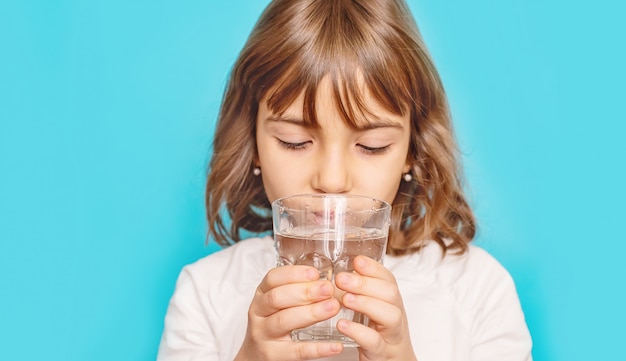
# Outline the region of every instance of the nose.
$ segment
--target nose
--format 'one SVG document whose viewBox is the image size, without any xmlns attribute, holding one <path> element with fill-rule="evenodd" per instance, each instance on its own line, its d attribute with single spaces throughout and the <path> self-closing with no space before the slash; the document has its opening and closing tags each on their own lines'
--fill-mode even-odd
<svg viewBox="0 0 626 361">
<path fill-rule="evenodd" d="M 319 156 L 316 163 L 316 172 L 311 182 L 311 186 L 316 192 L 323 193 L 346 193 L 352 188 L 352 179 L 350 169 L 350 163 L 346 154 L 337 149 L 328 149 Z"/>
</svg>

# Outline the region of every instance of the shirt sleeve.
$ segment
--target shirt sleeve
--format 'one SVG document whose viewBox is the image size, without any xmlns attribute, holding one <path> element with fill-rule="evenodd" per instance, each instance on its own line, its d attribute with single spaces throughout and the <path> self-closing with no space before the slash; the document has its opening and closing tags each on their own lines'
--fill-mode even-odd
<svg viewBox="0 0 626 361">
<path fill-rule="evenodd" d="M 474 305 L 474 317 L 471 328 L 472 342 L 472 361 L 532 361 L 532 342 L 514 283 L 509 273 L 494 259 L 485 253 L 480 266 L 483 277 L 476 279 L 473 285 L 477 301 Z"/>
<path fill-rule="evenodd" d="M 212 361 L 220 359 L 213 330 L 211 328 L 207 312 L 203 305 L 202 299 L 203 295 L 198 284 L 198 280 L 194 279 L 193 275 L 188 265 L 182 271 L 177 280 L 175 291 L 170 301 L 165 318 L 165 323 L 157 358 L 157 361 L 191 361 L 195 360 Z"/>
</svg>

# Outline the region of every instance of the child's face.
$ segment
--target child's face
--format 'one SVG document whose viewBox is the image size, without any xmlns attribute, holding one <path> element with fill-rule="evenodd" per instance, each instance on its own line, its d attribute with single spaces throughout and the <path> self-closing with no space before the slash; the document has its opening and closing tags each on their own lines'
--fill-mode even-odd
<svg viewBox="0 0 626 361">
<path fill-rule="evenodd" d="M 377 126 L 359 129 L 352 129 L 345 124 L 337 110 L 331 91 L 330 82 L 325 79 L 318 89 L 316 112 L 320 128 L 308 128 L 302 125 L 303 113 L 303 95 L 299 98 L 280 116 L 272 113 L 268 108 L 266 101 L 262 101 L 259 106 L 256 137 L 258 150 L 258 160 L 265 190 L 270 202 L 285 196 L 308 193 L 343 193 L 369 196 L 392 203 L 398 190 L 402 175 L 410 169 L 407 160 L 410 139 L 410 123 L 409 116 L 399 116 L 385 110 L 366 93 L 365 99 L 366 105 L 375 116 L 368 116 L 369 124 Z"/>
</svg>

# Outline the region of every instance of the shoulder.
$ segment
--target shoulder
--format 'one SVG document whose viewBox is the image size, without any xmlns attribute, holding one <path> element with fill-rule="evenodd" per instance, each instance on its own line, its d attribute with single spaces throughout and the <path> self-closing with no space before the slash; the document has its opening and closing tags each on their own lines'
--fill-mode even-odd
<svg viewBox="0 0 626 361">
<path fill-rule="evenodd" d="M 474 283 L 478 281 L 482 283 L 501 282 L 513 282 L 509 273 L 501 263 L 485 250 L 475 245 L 469 245 L 467 253 L 460 255 L 450 255 L 446 257 L 448 262 L 452 265 L 452 269 L 457 268 L 461 278 Z"/>
<path fill-rule="evenodd" d="M 184 267 L 183 272 L 194 278 L 197 276 L 206 281 L 229 281 L 233 282 L 250 280 L 250 282 L 256 281 L 255 275 L 264 274 L 276 264 L 276 259 L 272 237 L 264 237 L 262 238 L 252 238 L 241 241 L 235 244 L 204 257 L 195 262 Z"/>
<path fill-rule="evenodd" d="M 510 274 L 501 263 L 485 250 L 475 245 L 470 245 L 467 252 L 459 255 L 449 254 L 444 257 L 437 270 L 437 279 L 440 285 L 450 290 L 465 306 L 470 308 L 487 306 L 492 302 L 499 302 L 505 293 L 507 298 L 517 301 L 517 295 L 513 279 Z"/>
<path fill-rule="evenodd" d="M 472 336 L 474 346 L 472 352 L 476 359 L 484 359 L 531 360 L 532 343 L 514 281 L 509 272 L 491 255 L 483 249 L 472 245 L 464 255 L 447 257 L 443 264 L 450 266 L 442 267 L 440 280 L 447 285 L 468 325 Z"/>
<path fill-rule="evenodd" d="M 495 258 L 482 248 L 472 245 L 467 252 L 461 255 L 448 255 L 442 261 L 441 267 L 438 273 L 440 284 L 448 289 L 449 293 L 454 300 L 471 336 L 472 348 L 472 359 L 491 360 L 531 360 L 532 342 L 513 279 L 509 273 Z"/>
<path fill-rule="evenodd" d="M 174 314 L 171 310 L 181 310 L 179 314 L 195 315 L 206 314 L 216 317 L 217 312 L 214 308 L 219 308 L 225 306 L 224 299 L 231 299 L 250 294 L 269 269 L 275 266 L 276 260 L 273 250 L 273 243 L 271 238 L 251 238 L 216 252 L 184 267 L 178 277 L 168 313 Z"/>
<path fill-rule="evenodd" d="M 500 279 L 510 279 L 510 275 L 506 270 L 496 259 L 483 249 L 474 245 L 470 245 L 464 254 L 455 254 L 449 253 L 444 256 L 441 247 L 434 242 L 430 242 L 418 253 L 402 256 L 386 256 L 384 262 L 397 278 L 439 285 L 444 288 L 454 288 L 464 283 L 488 282 Z"/>
<path fill-rule="evenodd" d="M 440 341 L 454 333 L 457 341 L 466 338 L 470 349 L 470 358 L 478 360 L 531 360 L 530 352 L 532 344 L 513 279 L 509 273 L 495 258 L 482 248 L 472 245 L 462 254 L 449 254 L 443 255 L 442 250 L 435 242 L 429 242 L 419 253 L 403 256 L 385 258 L 385 264 L 396 277 L 407 308 L 407 314 L 412 314 L 415 322 L 411 331 L 426 338 L 434 338 L 438 329 Z M 421 325 L 426 322 L 431 322 L 425 329 Z"/>
<path fill-rule="evenodd" d="M 429 275 L 430 278 L 438 283 L 443 287 L 450 288 L 458 287 L 464 283 L 470 283 L 475 287 L 491 282 L 506 281 L 512 281 L 511 277 L 506 269 L 490 254 L 486 250 L 474 245 L 470 245 L 465 253 L 460 254 L 448 253 L 444 256 L 439 245 L 431 241 L 417 256 L 418 260 L 417 264 L 421 273 Z"/>
<path fill-rule="evenodd" d="M 189 355 L 190 350 L 207 359 L 216 359 L 217 355 L 229 350 L 236 353 L 232 339 L 243 339 L 246 322 L 246 312 L 241 312 L 248 307 L 256 286 L 268 270 L 275 266 L 276 260 L 273 249 L 273 242 L 270 237 L 248 239 L 209 255 L 183 268 L 179 275 L 174 293 L 170 301 L 165 319 L 165 325 L 159 351 L 159 359 L 182 359 Z M 221 345 L 224 340 L 228 341 L 227 345 Z"/>
<path fill-rule="evenodd" d="M 443 294 L 448 295 L 465 314 L 474 315 L 480 314 L 482 310 L 493 308 L 519 308 L 519 302 L 514 282 L 508 271 L 491 255 L 485 250 L 477 246 L 470 245 L 467 251 L 462 254 L 447 254 L 443 256 L 441 248 L 435 243 L 431 242 L 418 253 L 406 256 L 396 257 L 391 257 L 386 263 L 399 282 L 405 284 L 409 289 L 419 287 Z"/>
</svg>

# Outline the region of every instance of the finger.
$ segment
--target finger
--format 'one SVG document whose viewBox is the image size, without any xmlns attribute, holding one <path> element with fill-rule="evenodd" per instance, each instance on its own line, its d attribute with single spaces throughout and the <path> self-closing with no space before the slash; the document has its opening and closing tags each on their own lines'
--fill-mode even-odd
<svg viewBox="0 0 626 361">
<path fill-rule="evenodd" d="M 342 272 L 335 275 L 335 283 L 338 288 L 346 292 L 377 298 L 400 307 L 402 303 L 401 297 L 395 280 L 389 281 L 385 279 L 375 278 L 354 273 Z"/>
<path fill-rule="evenodd" d="M 252 304 L 252 311 L 258 316 L 265 317 L 286 308 L 295 307 L 309 304 L 330 298 L 334 293 L 334 287 L 330 281 L 326 280 L 322 281 L 315 281 L 309 282 L 288 284 L 273 288 L 264 293 L 257 293 Z"/>
<path fill-rule="evenodd" d="M 395 278 L 391 272 L 387 269 L 380 263 L 368 257 L 361 255 L 354 258 L 353 265 L 354 269 L 357 273 L 362 275 L 380 279 L 395 283 Z"/>
<path fill-rule="evenodd" d="M 353 293 L 346 293 L 342 299 L 344 306 L 352 310 L 365 314 L 369 317 L 370 321 L 377 325 L 378 331 L 391 330 L 401 330 L 397 326 L 403 322 L 404 313 L 402 309 L 394 305 L 373 297 L 351 294 Z"/>
<path fill-rule="evenodd" d="M 261 349 L 254 347 L 241 349 L 237 358 L 247 360 L 252 360 L 263 359 L 277 361 L 306 360 L 317 359 L 321 359 L 342 353 L 344 346 L 340 343 L 327 343 L 293 342 L 290 340 L 280 340 L 264 343 Z"/>
<path fill-rule="evenodd" d="M 364 351 L 374 353 L 383 348 L 385 342 L 379 333 L 373 329 L 361 324 L 344 319 L 337 322 L 337 328 L 341 333 L 355 341 Z"/>
<path fill-rule="evenodd" d="M 271 338 L 281 338 L 288 334 L 294 330 L 310 326 L 318 322 L 326 320 L 338 314 L 340 307 L 339 301 L 333 298 L 331 299 L 303 306 L 294 307 L 281 310 L 264 319 L 263 326 L 267 335 Z"/>
<path fill-rule="evenodd" d="M 263 293 L 268 291 L 273 288 L 291 283 L 313 281 L 319 279 L 319 271 L 312 267 L 306 266 L 301 266 L 285 266 L 272 269 L 267 273 L 257 289 L 257 293 L 259 292 Z"/>
<path fill-rule="evenodd" d="M 308 360 L 324 358 L 339 354 L 343 351 L 343 345 L 339 343 L 322 343 L 301 342 L 292 344 L 295 346 L 292 349 L 290 357 L 284 359 L 295 360 Z"/>
</svg>

